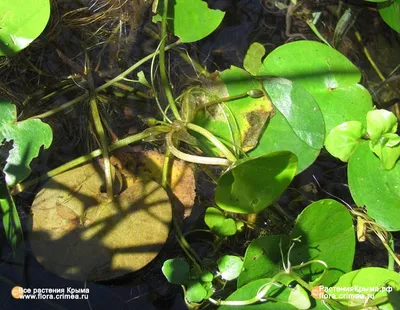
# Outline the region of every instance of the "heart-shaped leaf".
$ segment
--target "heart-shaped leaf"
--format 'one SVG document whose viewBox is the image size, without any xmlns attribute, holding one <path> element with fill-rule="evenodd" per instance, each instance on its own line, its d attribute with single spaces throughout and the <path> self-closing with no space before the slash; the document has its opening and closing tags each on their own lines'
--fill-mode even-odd
<svg viewBox="0 0 400 310">
<path fill-rule="evenodd" d="M 240 257 L 231 255 L 225 255 L 218 260 L 217 264 L 222 278 L 228 281 L 235 279 L 238 277 L 242 270 L 243 265 L 243 261 Z"/>
<path fill-rule="evenodd" d="M 294 84 L 300 84 L 315 98 L 324 117 L 326 132 L 330 132 L 333 128 L 342 123 L 355 120 L 361 122 L 365 127 L 366 123 L 365 116 L 368 111 L 372 110 L 372 100 L 368 91 L 358 83 L 361 77 L 360 71 L 344 56 L 339 52 L 332 48 L 322 43 L 311 41 L 298 41 L 283 45 L 277 48 L 268 55 L 264 61 L 264 64 L 259 71 L 259 75 L 284 77 L 293 81 Z"/>
<path fill-rule="evenodd" d="M 326 139 L 325 146 L 329 153 L 334 156 L 338 158 L 346 163 L 354 151 L 356 147 L 360 142 L 366 131 L 364 127 L 361 122 L 355 121 L 350 121 L 341 124 L 332 129 L 328 135 Z"/>
<path fill-rule="evenodd" d="M 208 207 L 206 211 L 205 218 L 205 222 L 212 232 L 218 235 L 223 237 L 230 236 L 236 234 L 237 228 L 237 223 L 231 218 L 226 218 L 222 211 L 212 207 Z"/>
<path fill-rule="evenodd" d="M 348 180 L 351 194 L 355 202 L 360 206 L 366 206 L 368 215 L 375 219 L 377 223 L 381 225 L 386 229 L 390 231 L 396 231 L 400 230 L 400 219 L 398 215 L 400 211 L 400 165 L 396 164 L 390 171 L 384 170 L 378 158 L 370 150 L 368 140 L 359 144 L 349 161 L 348 168 Z"/>
<path fill-rule="evenodd" d="M 257 42 L 253 42 L 255 43 L 252 43 L 247 51 L 246 56 L 245 55 L 243 66 L 246 71 L 253 75 L 257 75 L 257 74 L 259 70 L 262 65 L 262 59 L 265 55 L 266 51 L 263 45 Z"/>
<path fill-rule="evenodd" d="M 0 56 L 10 56 L 25 48 L 42 33 L 48 22 L 50 15 L 50 0 L 35 0 L 13 1 L 4 1 L 6 0 L 0 2 Z"/>
<path fill-rule="evenodd" d="M 207 295 L 207 291 L 203 284 L 197 281 L 192 281 L 187 285 L 185 297 L 190 302 L 197 303 L 202 301 Z"/>
<path fill-rule="evenodd" d="M 343 274 L 351 270 L 355 251 L 355 235 L 351 215 L 343 205 L 333 200 L 325 199 L 316 202 L 308 206 L 298 217 L 290 236 L 266 236 L 253 240 L 246 251 L 243 270 L 238 279 L 238 287 L 260 278 L 273 276 L 284 268 L 280 248 L 286 257 L 290 240 L 300 238 L 301 242 L 296 242 L 291 252 L 289 259 L 292 265 L 299 265 L 311 260 L 322 260 L 328 265 L 329 269 L 321 280 L 323 285 L 330 285 Z M 323 270 L 322 265 L 314 263 L 301 270 L 306 280 L 313 281 L 319 279 Z"/>
<path fill-rule="evenodd" d="M 222 21 L 225 14 L 226 13 L 219 10 L 213 10 L 208 7 L 206 2 L 199 0 L 169 0 L 168 5 L 167 21 L 169 29 L 185 43 L 194 42 L 203 39 L 214 31 Z M 164 11 L 163 1 L 160 0 L 158 7 L 158 15 L 153 18 L 153 22 L 161 21 L 161 17 Z"/>
<path fill-rule="evenodd" d="M 178 258 L 173 258 L 175 259 L 171 259 L 164 261 L 162 269 L 162 271 L 164 275 L 170 283 L 179 285 L 184 284 L 188 281 L 190 274 L 190 270 L 189 266 L 185 260 Z"/>
<path fill-rule="evenodd" d="M 395 165 L 400 156 L 400 149 L 399 140 L 400 138 L 397 134 L 384 134 L 379 140 L 375 142 L 375 144 L 370 141 L 370 149 L 380 158 L 382 166 L 385 170 L 391 170 Z M 389 138 L 388 135 L 393 136 L 392 138 Z"/>
<path fill-rule="evenodd" d="M 293 153 L 285 151 L 280 151 L 249 159 L 239 161 L 219 178 L 216 190 L 215 199 L 218 206 L 224 210 L 239 213 L 255 213 L 260 211 L 271 204 L 274 200 L 278 198 L 291 182 L 296 172 L 297 166 L 297 158 Z"/>
<path fill-rule="evenodd" d="M 52 131 L 50 126 L 37 119 L 32 119 L 20 122 L 17 122 L 17 115 L 16 108 L 11 102 L 0 100 L 0 140 L 13 141 L 13 147 L 10 152 L 4 170 L 6 183 L 9 187 L 25 179 L 30 173 L 30 163 L 32 159 L 38 156 L 39 150 L 42 144 L 46 150 L 51 145 L 52 139 Z"/>
<path fill-rule="evenodd" d="M 370 138 L 373 142 L 381 137 L 384 133 L 395 133 L 397 129 L 397 119 L 395 115 L 391 112 L 386 110 L 381 109 L 377 110 L 371 111 L 367 113 L 367 131 Z"/>
</svg>

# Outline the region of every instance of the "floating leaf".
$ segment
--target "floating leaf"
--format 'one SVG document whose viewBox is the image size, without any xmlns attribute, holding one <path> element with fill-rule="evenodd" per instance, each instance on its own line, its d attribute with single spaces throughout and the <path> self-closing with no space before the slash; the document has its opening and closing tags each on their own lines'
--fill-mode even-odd
<svg viewBox="0 0 400 310">
<path fill-rule="evenodd" d="M 199 0 L 169 0 L 168 6 L 169 4 L 167 19 L 169 29 L 185 43 L 194 42 L 204 38 L 210 34 L 219 26 L 223 19 L 225 12 L 209 9 L 206 2 Z M 163 1 L 160 1 L 158 8 L 158 15 L 153 18 L 153 22 L 161 21 L 164 10 Z"/>
<path fill-rule="evenodd" d="M 243 65 L 245 70 L 251 74 L 256 76 L 259 70 L 262 65 L 262 59 L 265 55 L 266 51 L 263 45 L 257 42 L 253 43 L 252 43 L 247 51 L 246 56 L 245 56 Z"/>
<path fill-rule="evenodd" d="M 205 298 L 206 298 L 208 292 L 207 292 L 206 288 L 204 288 L 203 284 L 197 281 L 192 281 L 194 282 L 191 282 L 187 285 L 185 297 L 190 302 L 196 303 L 200 302 Z"/>
<path fill-rule="evenodd" d="M 370 143 L 370 149 L 381 159 L 382 167 L 386 170 L 391 170 L 395 165 L 400 156 L 400 137 L 396 134 L 389 133 L 384 135 L 377 141 L 375 141 L 375 145 L 371 140 Z"/>
<path fill-rule="evenodd" d="M 16 108 L 11 102 L 0 100 L 0 140 L 13 141 L 13 147 L 10 152 L 4 169 L 5 179 L 8 186 L 11 186 L 23 180 L 29 175 L 31 170 L 29 166 L 32 159 L 38 156 L 39 150 L 42 144 L 46 150 L 51 145 L 52 139 L 52 131 L 50 126 L 37 119 L 33 119 L 17 122 L 17 115 Z"/>
<path fill-rule="evenodd" d="M 243 265 L 243 261 L 240 257 L 236 256 L 229 255 L 225 255 L 218 260 L 217 264 L 222 278 L 228 281 L 230 281 L 237 278 L 241 272 L 242 270 Z"/>
<path fill-rule="evenodd" d="M 326 148 L 330 154 L 338 158 L 346 163 L 354 151 L 356 147 L 360 142 L 366 131 L 364 127 L 361 122 L 355 121 L 350 121 L 341 124 L 332 129 L 328 135 L 325 144 Z"/>
<path fill-rule="evenodd" d="M 206 209 L 204 220 L 207 226 L 211 229 L 216 226 L 221 226 L 226 218 L 222 211 L 221 211 L 216 208 L 210 207 Z"/>
<path fill-rule="evenodd" d="M 205 218 L 205 222 L 212 232 L 222 237 L 236 235 L 237 227 L 236 221 L 230 218 L 226 218 L 222 211 L 215 208 L 209 207 L 206 211 Z"/>
<path fill-rule="evenodd" d="M 260 138 L 259 145 L 253 150 L 248 153 L 252 158 L 263 154 L 281 150 L 289 150 L 298 157 L 298 168 L 297 173 L 301 172 L 314 162 L 321 150 L 311 148 L 296 135 L 283 115 L 277 110 L 276 110 L 274 115 L 269 122 L 267 127 Z M 283 139 L 277 139 L 277 137 L 286 137 Z"/>
<path fill-rule="evenodd" d="M 382 3 L 379 3 L 378 6 L 379 12 L 382 18 L 391 28 L 400 33 L 400 0 L 395 0 L 391 1 L 386 1 Z"/>
<path fill-rule="evenodd" d="M 325 126 L 322 114 L 315 100 L 302 86 L 293 84 L 290 80 L 282 78 L 272 78 L 264 81 L 263 85 L 273 103 L 276 113 L 271 119 L 256 148 L 249 153 L 250 156 L 255 156 L 274 151 L 284 150 L 293 152 L 298 158 L 299 162 L 298 173 L 305 169 L 314 161 L 323 145 L 325 130 Z M 286 139 L 278 139 L 275 137 L 282 137 L 283 135 Z"/>
<path fill-rule="evenodd" d="M 315 99 L 322 112 L 325 123 L 326 132 L 330 132 L 333 128 L 342 123 L 355 120 L 361 122 L 365 127 L 366 123 L 365 116 L 368 111 L 372 110 L 372 100 L 368 91 L 358 83 L 361 77 L 360 71 L 344 56 L 339 52 L 332 48 L 322 43 L 311 41 L 298 41 L 283 45 L 277 48 L 268 55 L 264 61 L 264 64 L 259 71 L 259 75 L 284 77 L 293 81 L 294 85 L 299 84 L 303 86 Z"/>
<path fill-rule="evenodd" d="M 359 144 L 349 161 L 348 168 L 348 180 L 351 194 L 355 202 L 360 206 L 366 206 L 368 215 L 375 219 L 377 223 L 381 225 L 386 229 L 390 231 L 396 231 L 400 230 L 400 219 L 398 215 L 400 211 L 400 165 L 396 164 L 390 171 L 384 170 L 380 163 L 380 161 L 370 150 L 368 140 Z"/>
<path fill-rule="evenodd" d="M 275 300 L 269 300 L 262 302 L 258 302 L 251 305 L 239 306 L 222 306 L 217 309 L 222 310 L 229 310 L 233 309 L 242 310 L 292 310 L 298 309 L 298 308 L 288 303 L 292 290 L 285 286 L 281 287 L 273 284 L 272 285 L 267 294 L 264 298 L 271 297 Z M 256 297 L 260 290 L 260 288 L 264 288 L 265 286 L 271 284 L 272 279 L 268 278 L 262 278 L 249 283 L 240 288 L 230 295 L 227 299 L 227 301 L 238 301 L 238 302 L 252 299 Z M 319 300 L 315 300 L 312 308 L 309 309 L 323 310 L 327 308 Z M 276 299 L 280 301 L 281 302 L 277 302 Z"/>
<path fill-rule="evenodd" d="M 302 242 L 296 243 L 291 253 L 291 258 L 292 264 L 300 264 L 311 259 L 322 260 L 329 266 L 328 271 L 321 281 L 325 285 L 330 285 L 343 274 L 351 270 L 355 252 L 355 236 L 352 218 L 350 213 L 342 203 L 329 199 L 324 199 L 316 202 L 308 206 L 298 217 L 291 233 L 291 239 L 301 237 Z M 311 280 L 316 280 L 320 276 L 323 269 L 322 265 L 318 264 L 314 264 L 302 270 L 303 275 L 311 274 Z"/>
<path fill-rule="evenodd" d="M 268 236 L 264 236 L 253 240 L 247 248 L 245 255 L 243 269 L 239 277 L 237 286 L 240 287 L 257 279 L 275 275 L 275 274 L 283 269 L 281 252 L 280 251 L 281 244 L 283 252 L 289 247 L 289 236 L 281 235 L 270 235 Z"/>
<path fill-rule="evenodd" d="M 291 182 L 296 172 L 297 166 L 297 159 L 294 154 L 286 151 L 280 151 L 249 159 L 239 161 L 219 178 L 215 195 L 215 199 L 218 206 L 224 210 L 232 212 L 249 214 L 258 212 L 270 205 L 274 200 L 278 198 Z"/>
<path fill-rule="evenodd" d="M 0 56 L 10 56 L 25 48 L 42 33 L 48 22 L 50 15 L 50 0 L 35 0 L 13 1 L 4 1 L 6 0 L 0 2 Z"/>
<path fill-rule="evenodd" d="M 379 309 L 391 310 L 400 309 L 400 300 L 391 299 L 390 296 L 396 291 L 400 291 L 400 275 L 394 271 L 385 268 L 373 267 L 369 267 L 352 271 L 340 277 L 333 287 L 331 287 L 329 291 L 325 293 L 331 296 L 332 298 L 343 299 L 338 296 L 343 292 L 352 297 L 348 297 L 350 301 L 340 300 L 345 306 L 357 307 L 364 307 L 367 300 L 371 301 L 376 300 L 381 297 L 385 297 L 389 295 L 389 299 L 390 303 L 386 302 L 379 304 Z"/>
<path fill-rule="evenodd" d="M 381 109 L 379 110 L 374 110 L 367 113 L 367 131 L 370 138 L 373 142 L 381 137 L 384 133 L 395 133 L 397 130 L 397 119 L 395 115 L 391 112 L 386 110 Z"/>
<path fill-rule="evenodd" d="M 190 273 L 189 266 L 185 260 L 178 258 L 173 258 L 175 259 L 170 259 L 165 261 L 163 264 L 162 271 L 164 275 L 170 283 L 179 285 L 184 284 L 186 283 L 189 278 Z"/>
<path fill-rule="evenodd" d="M 272 110 L 272 104 L 266 97 L 254 98 L 249 95 L 244 98 L 229 101 L 221 105 L 215 105 L 204 109 L 200 109 L 196 116 L 194 122 L 206 129 L 228 144 L 241 148 L 245 151 L 249 151 L 257 145 L 260 136 L 269 117 Z M 231 68 L 220 73 L 219 75 L 223 82 L 219 86 L 218 97 L 234 96 L 247 93 L 251 90 L 261 90 L 261 87 L 251 75 L 242 69 L 232 66 Z M 224 84 L 229 94 L 224 94 L 223 92 Z M 211 146 L 211 148 L 218 155 L 218 150 Z"/>
<path fill-rule="evenodd" d="M 112 202 L 106 202 L 107 198 L 106 194 L 99 192 L 105 180 L 100 168 L 87 164 L 58 175 L 49 180 L 37 195 L 32 206 L 32 214 L 29 234 L 33 253 L 39 262 L 47 269 L 61 277 L 85 281 L 96 281 L 116 278 L 135 271 L 143 267 L 153 260 L 162 248 L 168 236 L 172 215 L 171 205 L 164 189 L 154 181 L 143 181 L 138 179 L 127 188 Z"/>
<path fill-rule="evenodd" d="M 280 247 L 285 255 L 287 254 L 290 240 L 301 238 L 301 242 L 296 242 L 292 250 L 289 259 L 292 265 L 299 265 L 311 260 L 322 260 L 328 265 L 329 269 L 321 280 L 322 285 L 330 285 L 343 274 L 351 270 L 355 251 L 355 237 L 351 215 L 343 205 L 333 200 L 325 199 L 316 202 L 308 206 L 298 217 L 290 236 L 266 236 L 253 240 L 246 251 L 243 271 L 240 275 L 238 281 L 238 287 L 260 278 L 273 276 L 283 269 Z M 301 269 L 302 275 L 307 280 L 314 281 L 320 278 L 323 268 L 321 264 L 315 263 Z"/>
</svg>

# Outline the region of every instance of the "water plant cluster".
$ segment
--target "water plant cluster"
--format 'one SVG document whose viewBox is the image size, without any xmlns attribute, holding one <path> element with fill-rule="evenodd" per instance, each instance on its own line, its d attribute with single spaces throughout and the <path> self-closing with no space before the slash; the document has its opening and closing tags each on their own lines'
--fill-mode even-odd
<svg viewBox="0 0 400 310">
<path fill-rule="evenodd" d="M 44 187 L 55 192 L 57 184 L 68 185 L 59 176 L 74 170 L 66 179 L 76 178 L 68 195 L 40 192 L 33 203 L 30 230 L 33 250 L 46 268 L 66 278 L 97 281 L 117 277 L 141 268 L 154 258 L 168 237 L 169 223 L 183 254 L 162 261 L 162 272 L 169 282 L 182 287 L 185 302 L 191 309 L 211 305 L 224 309 L 362 309 L 366 308 L 399 309 L 400 276 L 398 272 L 400 263 L 392 234 L 400 231 L 400 140 L 397 117 L 393 112 L 376 106 L 369 90 L 361 84 L 362 72 L 319 33 L 315 21 L 307 21 L 315 33 L 315 40 L 300 40 L 284 44 L 268 52 L 263 44 L 255 41 L 249 45 L 241 67 L 235 66 L 211 73 L 191 56 L 184 48 L 211 35 L 222 23 L 226 12 L 211 8 L 202 0 L 157 0 L 152 6 L 153 38 L 158 44 L 153 51 L 112 77 L 93 66 L 91 48 L 81 41 L 83 65 L 66 57 L 58 47 L 58 53 L 68 66 L 79 69 L 79 76 L 66 79 L 55 88 L 32 94 L 17 109 L 15 99 L 6 95 L 0 102 L 0 131 L 3 157 L 0 194 L 4 232 L 13 250 L 13 254 L 23 265 L 24 232 L 13 197 L 50 178 Z M 310 202 L 292 221 L 292 227 L 277 234 L 260 234 L 248 241 L 244 254 L 229 246 L 253 229 L 256 215 L 272 207 L 285 211 L 277 202 L 293 181 L 315 162 L 322 151 L 347 164 L 347 181 L 354 205 L 334 196 Z M 201 168 L 213 182 L 211 202 L 203 213 L 204 231 L 212 236 L 212 251 L 206 254 L 190 244 L 190 235 L 182 232 L 171 175 L 177 173 L 172 163 L 176 159 Z M 52 4 L 49 0 L 28 0 L 23 7 L 4 0 L 0 6 L 0 57 L 7 59 L 36 48 L 34 44 L 49 22 Z M 59 115 L 68 118 L 71 110 L 82 104 L 86 106 L 92 149 L 86 154 L 73 159 L 39 176 L 30 178 L 32 160 L 55 143 L 56 133 L 48 120 Z M 56 232 L 51 238 L 69 246 L 66 233 L 77 232 L 79 241 L 86 248 L 100 244 L 112 248 L 113 253 L 95 252 L 99 259 L 94 265 L 87 264 L 79 270 L 55 267 L 51 258 L 42 259 L 55 246 L 36 231 L 45 227 L 44 218 Z M 135 133 L 115 140 L 108 120 L 113 113 L 106 95 L 112 88 L 114 97 L 119 91 L 133 96 L 135 100 L 151 100 L 153 114 L 141 116 Z M 130 145 L 152 143 L 165 152 L 160 165 L 151 173 L 160 175 L 153 181 L 145 181 L 136 175 L 128 176 L 114 160 L 114 153 L 123 151 Z M 128 263 L 114 261 L 118 249 L 129 245 L 119 241 L 129 234 L 150 234 L 153 229 L 160 237 L 152 254 L 133 268 L 136 256 Z M 379 240 L 387 253 L 387 268 L 371 266 L 353 270 L 357 244 L 372 236 Z M 175 53 L 194 69 L 197 75 L 196 83 L 180 86 L 170 71 L 169 53 Z M 29 115 L 31 100 L 61 97 L 77 85 L 85 92 L 36 115 Z M 396 32 L 400 32 L 399 1 L 376 1 L 380 17 Z M 339 19 L 334 39 L 338 40 L 353 26 L 351 6 Z M 77 170 L 101 157 L 100 177 L 88 185 L 99 169 Z M 108 38 L 123 30 L 118 24 Z M 77 207 L 67 204 L 71 200 L 77 200 Z M 161 212 L 157 223 L 151 219 Z M 99 190 L 93 197 L 87 194 Z M 298 5 L 294 0 L 288 6 Z"/>
</svg>

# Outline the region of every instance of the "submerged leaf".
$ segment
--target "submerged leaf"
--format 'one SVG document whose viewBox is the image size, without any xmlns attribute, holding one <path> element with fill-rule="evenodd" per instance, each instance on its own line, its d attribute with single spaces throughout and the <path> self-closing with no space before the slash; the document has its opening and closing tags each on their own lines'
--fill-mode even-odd
<svg viewBox="0 0 400 310">
<path fill-rule="evenodd" d="M 33 253 L 37 259 L 45 268 L 62 277 L 70 279 L 96 281 L 116 278 L 137 270 L 143 267 L 154 259 L 163 246 L 168 236 L 172 215 L 171 206 L 167 194 L 162 187 L 153 181 L 147 181 L 137 180 L 126 189 L 111 203 L 106 201 L 107 196 L 99 191 L 104 181 L 101 169 L 89 163 L 56 176 L 46 183 L 33 202 L 31 222 L 29 234 Z"/>
</svg>

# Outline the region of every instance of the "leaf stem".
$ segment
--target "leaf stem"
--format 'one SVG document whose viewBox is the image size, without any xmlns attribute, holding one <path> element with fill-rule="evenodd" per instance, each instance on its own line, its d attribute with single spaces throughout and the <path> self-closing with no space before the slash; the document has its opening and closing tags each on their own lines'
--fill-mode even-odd
<svg viewBox="0 0 400 310">
<path fill-rule="evenodd" d="M 231 162 L 235 162 L 236 158 L 230 150 L 215 136 L 212 133 L 205 129 L 199 126 L 192 123 L 187 123 L 185 126 L 189 129 L 198 133 L 203 136 L 211 142 L 214 146 L 218 148 L 225 157 Z"/>
<path fill-rule="evenodd" d="M 17 184 L 13 190 L 12 195 L 18 194 L 39 182 L 55 176 L 89 161 L 94 158 L 99 156 L 103 154 L 102 149 L 97 149 L 88 154 L 82 156 L 77 158 L 54 169 L 49 171 L 43 175 L 39 177 L 21 184 Z M 159 128 L 165 126 L 155 126 L 157 127 L 150 128 L 140 133 L 130 136 L 129 136 L 114 143 L 109 146 L 109 151 L 111 152 L 115 150 L 130 144 L 141 141 L 151 136 L 155 136 L 166 132 L 153 130 L 153 128 Z"/>
<path fill-rule="evenodd" d="M 172 212 L 173 225 L 175 230 L 177 240 L 179 244 L 187 256 L 189 258 L 199 271 L 201 271 L 201 267 L 199 263 L 200 259 L 196 253 L 191 247 L 189 243 L 188 243 L 179 226 L 176 219 L 175 212 Z M 161 183 L 162 187 L 168 192 L 166 193 L 172 192 L 168 184 L 168 179 L 169 171 L 171 164 L 171 151 L 167 148 L 165 152 L 165 157 L 163 165 Z M 172 206 L 173 204 L 172 200 L 171 202 Z"/>
<path fill-rule="evenodd" d="M 226 159 L 214 157 L 210 157 L 198 156 L 185 153 L 178 150 L 174 145 L 173 140 L 173 136 L 176 131 L 177 130 L 173 130 L 167 134 L 166 143 L 167 143 L 167 147 L 172 154 L 178 158 L 185 161 L 199 164 L 214 165 L 218 165 L 227 166 L 232 165 L 230 161 Z"/>
<path fill-rule="evenodd" d="M 113 85 L 113 84 L 122 80 L 133 71 L 139 67 L 146 62 L 152 59 L 152 58 L 160 53 L 159 50 L 148 55 L 111 80 L 96 88 L 95 91 L 97 93 L 104 90 Z M 39 118 L 39 119 L 48 117 L 53 115 L 68 108 L 77 103 L 89 97 L 89 93 L 87 93 L 73 99 L 73 100 L 67 102 L 56 108 L 41 114 L 29 118 L 27 119 Z M 165 50 L 168 50 L 180 44 L 179 40 L 165 47 Z"/>
<path fill-rule="evenodd" d="M 166 71 L 165 52 L 165 44 L 167 36 L 167 22 L 168 4 L 168 0 L 164 0 L 164 10 L 162 18 L 161 32 L 161 36 L 162 40 L 161 41 L 159 58 L 160 64 L 160 68 L 161 82 L 164 89 L 165 94 L 171 109 L 176 119 L 181 120 L 181 117 L 178 110 L 174 99 L 172 93 Z"/>
</svg>

